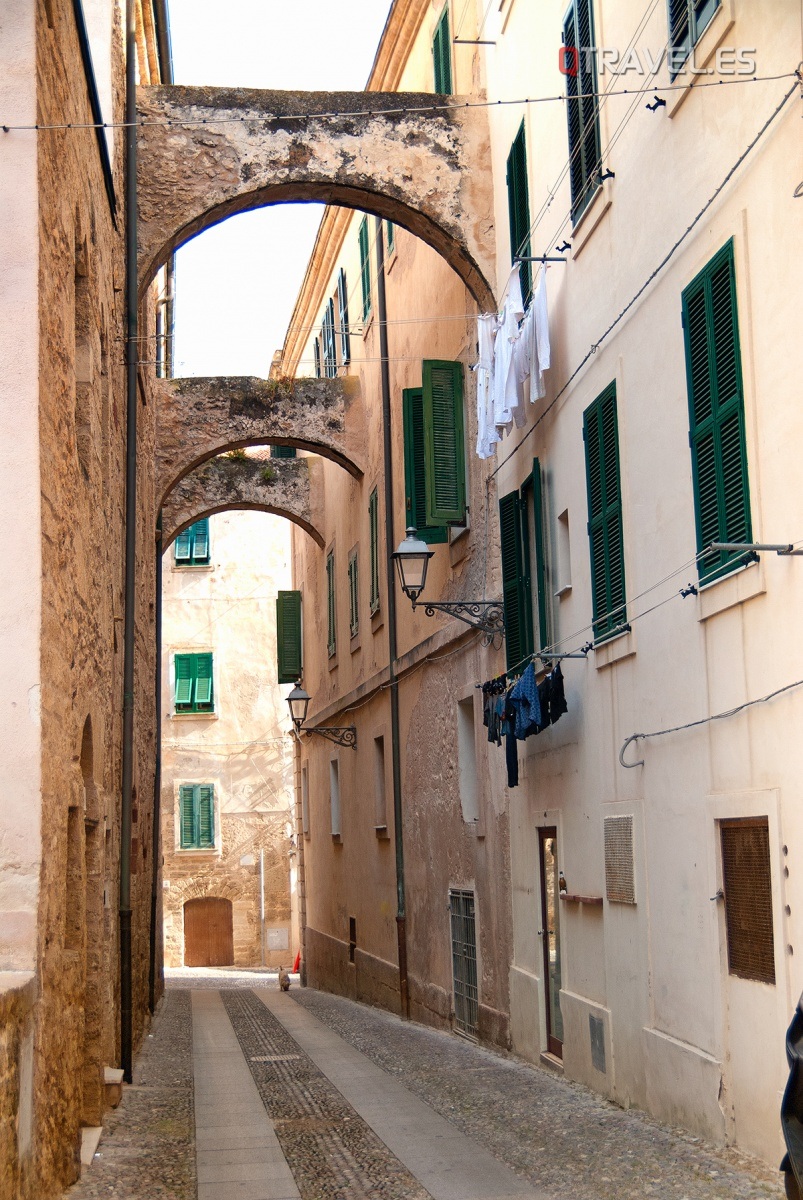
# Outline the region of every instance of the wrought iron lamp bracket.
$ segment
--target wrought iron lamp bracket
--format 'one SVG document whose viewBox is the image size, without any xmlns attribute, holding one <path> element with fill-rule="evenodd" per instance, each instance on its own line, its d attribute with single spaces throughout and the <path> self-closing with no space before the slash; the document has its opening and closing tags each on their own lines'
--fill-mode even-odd
<svg viewBox="0 0 803 1200">
<path fill-rule="evenodd" d="M 441 611 L 485 632 L 490 637 L 497 635 L 504 635 L 504 605 L 497 601 L 482 600 L 474 602 L 467 601 L 441 602 L 420 601 L 427 616 L 433 616 L 436 611 Z M 413 610 L 418 606 L 413 600 Z"/>
<path fill-rule="evenodd" d="M 357 749 L 357 733 L 355 725 L 346 727 L 334 727 L 320 726 L 308 727 L 302 726 L 301 731 L 309 737 L 316 733 L 340 746 Z"/>
</svg>

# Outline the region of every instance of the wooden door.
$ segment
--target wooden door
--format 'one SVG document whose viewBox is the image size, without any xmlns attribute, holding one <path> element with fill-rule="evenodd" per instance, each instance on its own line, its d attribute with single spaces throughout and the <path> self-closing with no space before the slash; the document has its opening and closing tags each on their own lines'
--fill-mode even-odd
<svg viewBox="0 0 803 1200">
<path fill-rule="evenodd" d="M 233 965 L 233 930 L 231 901 L 220 898 L 204 898 L 187 901 L 184 906 L 184 964 L 188 966 L 222 966 Z"/>
<path fill-rule="evenodd" d="M 548 1052 L 562 1059 L 563 1041 L 563 1023 L 560 1005 L 561 973 L 561 958 L 558 853 L 557 848 L 557 829 L 552 827 L 539 829 L 540 865 L 542 912 L 542 929 L 538 931 L 542 941 L 543 957 L 543 992 L 546 1012 L 547 1042 Z"/>
</svg>

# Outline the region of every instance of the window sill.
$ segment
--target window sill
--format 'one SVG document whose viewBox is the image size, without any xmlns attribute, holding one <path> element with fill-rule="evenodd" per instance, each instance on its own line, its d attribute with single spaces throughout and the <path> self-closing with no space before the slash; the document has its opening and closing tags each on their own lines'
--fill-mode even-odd
<svg viewBox="0 0 803 1200">
<path fill-rule="evenodd" d="M 398 255 L 398 251 L 394 245 L 394 249 L 389 253 L 385 259 L 385 270 L 386 274 L 389 274 L 396 262 Z"/>
<path fill-rule="evenodd" d="M 198 572 L 210 572 L 215 570 L 214 564 L 210 563 L 184 564 L 178 564 L 174 563 L 171 567 L 171 571 L 179 573 Z"/>
<path fill-rule="evenodd" d="M 635 639 L 632 629 L 622 633 L 615 635 L 595 648 L 595 667 L 599 670 L 604 669 L 636 654 L 636 646 Z"/>
<path fill-rule="evenodd" d="M 363 325 L 362 336 L 364 341 L 366 340 L 374 324 L 374 310 L 373 307 L 369 313 L 367 320 L 364 320 Z"/>
<path fill-rule="evenodd" d="M 350 653 L 353 654 L 361 649 L 361 636 L 359 628 L 350 638 Z"/>
<path fill-rule="evenodd" d="M 178 857 L 191 857 L 212 858 L 220 855 L 220 848 L 216 847 L 184 847 L 175 849 L 175 855 Z"/>
<path fill-rule="evenodd" d="M 337 652 L 335 651 L 334 653 L 329 655 L 327 665 L 328 670 L 331 672 L 336 669 L 338 665 L 338 661 Z"/>
<path fill-rule="evenodd" d="M 735 21 L 734 8 L 734 0 L 721 0 L 720 5 L 693 49 L 685 66 L 693 61 L 698 71 L 703 71 L 703 75 L 690 75 L 687 70 L 671 79 L 667 65 L 663 67 L 660 80 L 660 86 L 678 85 L 689 79 L 688 85 L 667 95 L 666 117 L 672 119 L 688 96 L 698 78 L 705 78 L 714 73 L 714 67 L 708 69 L 710 63 Z"/>
<path fill-rule="evenodd" d="M 384 626 L 384 616 L 381 607 L 371 614 L 371 626 L 372 634 L 376 634 Z"/>
<path fill-rule="evenodd" d="M 731 573 L 700 588 L 698 599 L 698 621 L 705 621 L 714 616 L 766 592 L 766 583 L 763 563 L 759 561 L 737 568 Z"/>
<path fill-rule="evenodd" d="M 554 594 L 554 598 L 561 600 L 572 594 L 572 583 L 567 583 L 559 588 Z"/>
<path fill-rule="evenodd" d="M 378 825 L 374 827 L 377 840 L 381 840 L 390 841 L 390 836 L 387 825 Z"/>
<path fill-rule="evenodd" d="M 612 204 L 612 197 L 611 180 L 606 180 L 600 185 L 573 227 L 570 237 L 572 243 L 571 254 L 571 261 L 577 259 L 604 216 Z"/>
<path fill-rule="evenodd" d="M 332 843 L 335 845 L 342 845 L 342 835 L 339 833 L 332 833 L 331 836 Z"/>
<path fill-rule="evenodd" d="M 179 720 L 183 721 L 188 720 L 195 720 L 210 721 L 219 719 L 219 713 L 213 712 L 201 712 L 197 713 L 191 712 L 173 712 L 168 714 L 168 719 Z"/>
</svg>

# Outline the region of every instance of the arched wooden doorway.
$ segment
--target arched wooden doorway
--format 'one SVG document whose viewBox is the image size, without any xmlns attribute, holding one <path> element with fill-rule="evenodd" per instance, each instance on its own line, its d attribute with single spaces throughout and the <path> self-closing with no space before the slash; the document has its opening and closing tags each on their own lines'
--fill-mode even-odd
<svg viewBox="0 0 803 1200">
<path fill-rule="evenodd" d="M 209 897 L 187 901 L 184 906 L 184 962 L 186 966 L 200 967 L 233 965 L 233 935 L 232 902 L 227 899 Z"/>
</svg>

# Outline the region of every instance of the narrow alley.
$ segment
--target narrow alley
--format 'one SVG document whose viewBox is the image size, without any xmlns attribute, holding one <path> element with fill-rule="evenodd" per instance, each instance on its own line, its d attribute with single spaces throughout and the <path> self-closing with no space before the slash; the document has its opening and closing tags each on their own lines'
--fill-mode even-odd
<svg viewBox="0 0 803 1200">
<path fill-rule="evenodd" d="M 519 1196 L 524 1200 L 615 1200 L 653 1195 L 688 1200 L 782 1196 L 777 1174 L 735 1151 L 718 1149 L 634 1111 L 626 1112 L 599 1096 L 548 1071 L 343 998 L 294 985 L 287 995 L 278 990 L 275 974 L 230 970 L 182 970 L 170 971 L 165 997 L 120 1106 L 111 1116 L 92 1165 L 66 1196 L 71 1200 L 158 1200 L 370 1200 L 500 1200 Z"/>
</svg>

